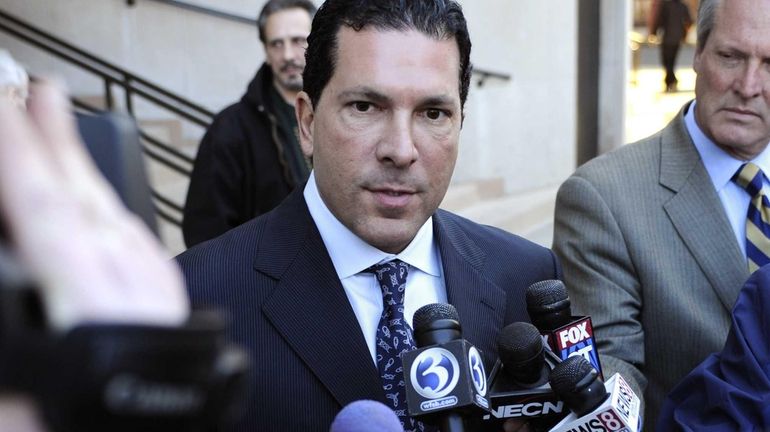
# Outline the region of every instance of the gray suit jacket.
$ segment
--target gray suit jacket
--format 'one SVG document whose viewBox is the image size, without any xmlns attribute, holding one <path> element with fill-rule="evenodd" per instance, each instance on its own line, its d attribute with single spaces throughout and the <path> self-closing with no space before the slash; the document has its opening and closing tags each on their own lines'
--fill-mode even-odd
<svg viewBox="0 0 770 432">
<path fill-rule="evenodd" d="M 605 376 L 618 372 L 630 381 L 637 391 L 644 389 L 646 430 L 652 430 L 663 399 L 679 380 L 711 353 L 723 347 L 730 324 L 730 311 L 741 287 L 748 276 L 748 270 L 718 195 L 686 129 L 682 110 L 672 122 L 657 134 L 597 158 L 579 168 L 560 188 L 556 201 L 554 248 L 563 265 L 564 280 L 570 292 L 574 311 L 592 316 L 596 339 Z"/>
</svg>

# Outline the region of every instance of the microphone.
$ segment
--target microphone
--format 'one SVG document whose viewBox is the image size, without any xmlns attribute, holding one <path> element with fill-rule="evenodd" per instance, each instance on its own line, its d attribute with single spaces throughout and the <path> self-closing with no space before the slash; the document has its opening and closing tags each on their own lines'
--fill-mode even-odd
<svg viewBox="0 0 770 432">
<path fill-rule="evenodd" d="M 400 421 L 392 409 L 379 402 L 371 400 L 358 400 L 347 405 L 338 413 L 331 425 L 329 432 L 367 432 L 371 431 L 392 432 L 403 432 Z"/>
<path fill-rule="evenodd" d="M 637 432 L 642 430 L 642 419 L 640 415 L 640 401 L 629 385 L 617 372 L 605 384 L 600 378 L 598 373 L 587 360 L 580 356 L 574 356 L 557 365 L 551 373 L 550 382 L 554 392 L 559 396 L 572 412 L 553 428 L 550 432 L 591 431 L 614 431 Z"/>
<path fill-rule="evenodd" d="M 528 421 L 532 430 L 547 430 L 562 419 L 569 411 L 554 393 L 549 382 L 551 371 L 561 360 L 544 346 L 543 340 L 537 328 L 531 324 L 523 322 L 517 322 L 504 327 L 499 334 L 497 339 L 499 358 L 490 375 L 490 413 L 483 418 L 494 423 L 502 423 L 505 419 L 516 418 Z"/>
<path fill-rule="evenodd" d="M 423 306 L 415 312 L 413 320 L 415 341 L 418 349 L 403 354 L 403 371 L 405 376 L 407 403 L 410 416 L 431 423 L 437 424 L 442 432 L 461 432 L 465 430 L 464 416 L 468 418 L 478 418 L 489 409 L 489 404 L 486 398 L 487 382 L 481 352 L 463 338 L 458 313 L 452 305 L 435 303 Z"/>
<path fill-rule="evenodd" d="M 526 292 L 527 309 L 533 324 L 538 328 L 544 340 L 551 350 L 563 361 L 572 356 L 580 355 L 590 362 L 599 374 L 603 378 L 600 362 L 594 342 L 592 324 L 589 316 L 572 316 L 570 306 L 571 305 L 566 288 L 561 280 L 544 280 L 531 285 Z"/>
</svg>

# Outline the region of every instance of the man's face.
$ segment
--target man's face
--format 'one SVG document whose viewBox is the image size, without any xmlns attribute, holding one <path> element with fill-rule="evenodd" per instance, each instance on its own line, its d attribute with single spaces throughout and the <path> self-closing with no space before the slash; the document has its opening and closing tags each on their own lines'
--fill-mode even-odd
<svg viewBox="0 0 770 432">
<path fill-rule="evenodd" d="M 695 116 L 700 127 L 720 147 L 735 157 L 745 160 L 751 159 L 764 150 L 770 140 L 770 3 L 765 1 L 747 0 L 724 0 L 717 10 L 714 28 L 704 46 L 695 53 L 694 68 L 697 74 L 695 94 L 697 102 Z"/>
<path fill-rule="evenodd" d="M 454 39 L 436 40 L 415 31 L 390 31 L 367 29 L 357 32 L 343 25 L 338 34 L 337 65 L 314 110 L 307 93 L 300 93 L 298 103 L 303 151 L 313 157 L 315 175 L 320 195 L 333 214 L 349 229 L 369 244 L 389 253 L 398 253 L 409 244 L 419 229 L 436 209 L 446 193 L 456 160 L 462 116 L 459 92 L 460 52 Z"/>
<path fill-rule="evenodd" d="M 295 93 L 302 90 L 302 74 L 305 64 L 304 56 L 307 45 L 307 40 L 311 27 L 311 18 L 306 10 L 299 8 L 289 8 L 270 14 L 265 25 L 265 40 L 266 62 L 270 65 L 274 78 L 274 82 L 280 90 L 289 93 Z"/>
</svg>

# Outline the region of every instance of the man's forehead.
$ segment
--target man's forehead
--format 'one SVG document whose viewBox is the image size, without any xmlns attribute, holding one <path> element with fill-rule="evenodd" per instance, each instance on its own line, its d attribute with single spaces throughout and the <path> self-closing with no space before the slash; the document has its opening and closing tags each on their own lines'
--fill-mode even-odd
<svg viewBox="0 0 770 432">
<path fill-rule="evenodd" d="M 280 39 L 292 37 L 307 37 L 310 30 L 309 26 L 312 20 L 309 12 L 304 9 L 296 7 L 276 11 L 268 16 L 265 24 L 266 40 Z"/>
<path fill-rule="evenodd" d="M 455 39 L 437 39 L 412 29 L 402 30 L 367 28 L 359 30 L 343 26 L 338 33 L 336 60 L 331 80 L 342 86 L 336 89 L 342 92 L 355 91 L 361 93 L 363 89 L 373 94 L 377 93 L 383 96 L 392 95 L 397 92 L 403 96 L 408 94 L 410 99 L 440 98 L 453 101 L 459 104 L 459 71 L 460 67 L 459 50 Z M 340 74 L 345 77 L 339 80 L 335 79 Z"/>
<path fill-rule="evenodd" d="M 360 29 L 356 29 L 352 27 L 343 25 L 338 31 L 336 38 L 336 57 L 339 59 L 348 54 L 356 54 L 351 51 L 360 50 L 362 46 L 371 45 L 371 41 L 386 41 L 385 46 L 391 46 L 395 52 L 414 52 L 416 47 L 428 45 L 435 49 L 444 51 L 450 55 L 454 55 L 457 59 L 459 68 L 459 48 L 454 37 L 439 38 L 432 35 L 428 35 L 414 28 L 395 29 L 372 26 L 366 26 Z"/>
</svg>

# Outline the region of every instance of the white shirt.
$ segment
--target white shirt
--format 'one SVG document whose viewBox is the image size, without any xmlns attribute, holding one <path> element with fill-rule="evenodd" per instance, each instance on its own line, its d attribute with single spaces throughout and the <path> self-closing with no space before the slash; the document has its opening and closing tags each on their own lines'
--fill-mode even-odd
<svg viewBox="0 0 770 432">
<path fill-rule="evenodd" d="M 720 148 L 709 138 L 703 132 L 697 124 L 694 113 L 696 102 L 694 101 L 690 106 L 685 116 L 685 125 L 691 137 L 718 194 L 729 220 L 742 254 L 746 257 L 746 227 L 747 213 L 751 198 L 745 190 L 731 180 L 736 171 L 746 162 L 751 162 L 757 165 L 765 174 L 763 189 L 767 195 L 769 186 L 767 178 L 770 174 L 770 145 L 751 161 L 744 161 L 735 158 Z"/>
<path fill-rule="evenodd" d="M 334 216 L 320 197 L 312 171 L 303 193 L 310 213 L 317 227 L 360 326 L 374 362 L 376 363 L 376 332 L 383 308 L 382 291 L 373 273 L 361 273 L 372 265 L 398 259 L 410 265 L 404 300 L 404 312 L 407 322 L 411 325 L 414 312 L 422 306 L 432 303 L 447 303 L 446 291 L 440 255 L 433 237 L 432 217 L 425 222 L 409 245 L 400 253 L 396 255 L 384 252 L 366 243 L 347 228 Z"/>
</svg>

